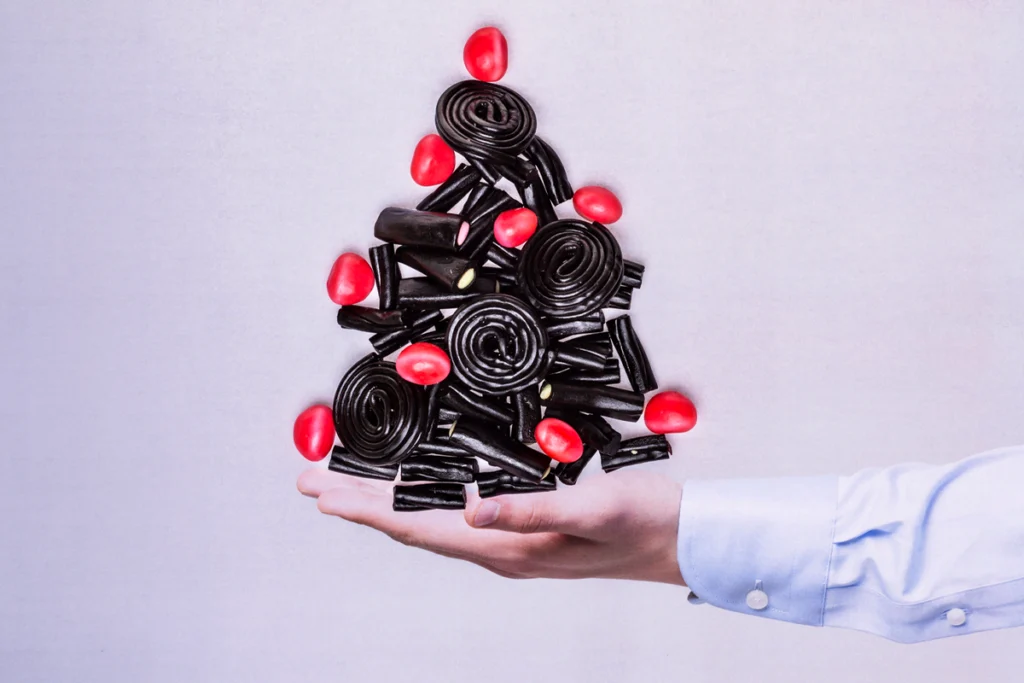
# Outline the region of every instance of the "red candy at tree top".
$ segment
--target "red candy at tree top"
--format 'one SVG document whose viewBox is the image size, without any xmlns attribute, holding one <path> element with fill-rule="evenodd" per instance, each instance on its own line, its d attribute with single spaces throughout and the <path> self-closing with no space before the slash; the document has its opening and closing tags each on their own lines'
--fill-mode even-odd
<svg viewBox="0 0 1024 683">
<path fill-rule="evenodd" d="M 578 189 L 573 196 L 573 205 L 578 214 L 586 219 L 608 225 L 617 221 L 622 217 L 622 207 L 617 197 L 608 189 L 598 186 L 586 186 Z"/>
<path fill-rule="evenodd" d="M 536 442 L 547 456 L 559 462 L 570 463 L 579 459 L 583 452 L 583 443 L 578 433 L 570 425 L 563 421 L 555 418 L 545 418 L 537 424 L 534 431 Z"/>
<path fill-rule="evenodd" d="M 440 184 L 447 180 L 454 170 L 456 165 L 455 153 L 438 134 L 428 134 L 419 141 L 415 148 L 411 164 L 411 176 L 416 183 L 422 186 L 431 186 Z"/>
<path fill-rule="evenodd" d="M 647 405 L 644 414 L 645 424 L 650 431 L 657 434 L 678 433 L 690 431 L 695 425 L 697 420 L 697 412 L 695 406 L 686 396 L 674 391 L 665 391 L 654 396 Z"/>
<path fill-rule="evenodd" d="M 335 261 L 327 280 L 327 291 L 332 301 L 339 305 L 352 305 L 360 303 L 369 296 L 375 285 L 373 270 L 367 261 L 356 253 L 344 253 Z"/>
<path fill-rule="evenodd" d="M 502 247 L 514 248 L 523 244 L 535 233 L 538 223 L 537 215 L 529 208 L 524 207 L 505 211 L 499 214 L 496 218 L 493 225 L 495 239 Z"/>
<path fill-rule="evenodd" d="M 433 344 L 425 342 L 418 342 L 412 344 L 401 351 L 396 360 L 396 368 L 399 375 L 407 381 L 419 385 L 432 385 L 441 382 L 449 375 L 451 367 L 450 360 L 445 351 Z"/>
<path fill-rule="evenodd" d="M 335 432 L 331 407 L 322 404 L 312 406 L 301 413 L 295 420 L 293 431 L 293 440 L 298 451 L 308 460 L 316 462 L 325 458 L 332 448 L 334 442 Z"/>
<path fill-rule="evenodd" d="M 495 82 L 501 79 L 506 72 L 508 63 L 508 51 L 506 39 L 496 27 L 485 27 L 474 32 L 467 41 L 464 50 L 464 63 L 471 76 L 479 80 L 489 82 Z"/>
</svg>

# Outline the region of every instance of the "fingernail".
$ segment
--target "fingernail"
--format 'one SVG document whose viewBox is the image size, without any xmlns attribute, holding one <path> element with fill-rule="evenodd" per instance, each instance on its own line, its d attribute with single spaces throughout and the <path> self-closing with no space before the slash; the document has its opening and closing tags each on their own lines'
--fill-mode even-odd
<svg viewBox="0 0 1024 683">
<path fill-rule="evenodd" d="M 483 501 L 477 511 L 473 519 L 474 526 L 479 527 L 487 526 L 494 523 L 498 519 L 500 511 L 500 505 L 494 501 Z"/>
</svg>

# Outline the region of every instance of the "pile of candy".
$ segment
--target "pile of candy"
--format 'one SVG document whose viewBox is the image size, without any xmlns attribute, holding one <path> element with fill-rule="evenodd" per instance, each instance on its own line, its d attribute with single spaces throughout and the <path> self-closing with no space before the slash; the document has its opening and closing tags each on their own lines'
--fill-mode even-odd
<svg viewBox="0 0 1024 683">
<path fill-rule="evenodd" d="M 617 241 L 607 226 L 621 219 L 622 207 L 613 192 L 595 185 L 573 191 L 558 155 L 536 132 L 536 113 L 521 95 L 496 83 L 507 69 L 507 42 L 495 27 L 474 32 L 464 48 L 464 64 L 475 79 L 457 83 L 442 93 L 436 108 L 436 133 L 423 137 L 414 151 L 410 174 L 419 185 L 438 186 L 413 209 L 386 207 L 377 218 L 373 234 L 384 243 L 369 249 L 369 261 L 351 252 L 338 257 L 326 283 L 341 327 L 368 332 L 374 351 L 345 373 L 332 406 L 316 405 L 299 414 L 294 430 L 295 445 L 307 459 L 317 461 L 331 454 L 330 469 L 355 476 L 423 483 L 395 485 L 394 510 L 465 507 L 465 484 L 476 483 L 481 497 L 555 489 L 557 480 L 572 486 L 597 452 L 604 471 L 669 457 L 670 447 L 664 434 L 691 430 L 697 418 L 693 403 L 677 392 L 660 392 L 645 405 L 645 395 L 659 387 L 628 313 L 606 321 L 605 309 L 629 310 L 634 290 L 642 285 L 644 266 L 624 259 Z M 637 422 L 642 415 L 652 435 L 624 440 L 607 419 Z M 554 208 L 570 200 L 581 219 L 559 219 Z M 359 305 L 377 288 L 378 308 Z M 504 179 L 517 189 L 518 200 L 498 186 Z M 403 278 L 400 264 L 421 274 Z M 477 459 L 499 469 L 481 472 Z M 616 387 L 624 373 L 629 389 Z"/>
</svg>

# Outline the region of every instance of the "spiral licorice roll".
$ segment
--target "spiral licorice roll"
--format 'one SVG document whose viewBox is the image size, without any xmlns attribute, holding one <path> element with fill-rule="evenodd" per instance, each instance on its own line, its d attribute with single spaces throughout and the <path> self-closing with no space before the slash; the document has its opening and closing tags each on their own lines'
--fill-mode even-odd
<svg viewBox="0 0 1024 683">
<path fill-rule="evenodd" d="M 467 386 L 484 394 L 503 395 L 517 392 L 539 381 L 548 367 L 548 337 L 535 312 L 523 302 L 509 295 L 496 294 L 482 296 L 460 307 L 450 319 L 447 339 L 452 368 L 457 378 Z"/>
<path fill-rule="evenodd" d="M 473 80 L 455 83 L 442 94 L 437 104 L 435 122 L 439 134 L 451 147 L 471 160 L 476 160 L 492 166 L 520 165 L 519 154 L 523 152 L 534 138 L 536 131 L 536 116 L 530 104 L 518 93 L 497 84 Z"/>
<path fill-rule="evenodd" d="M 340 439 L 351 454 L 373 465 L 385 465 L 399 462 L 409 455 L 424 437 L 428 414 L 426 393 L 422 388 L 405 381 L 399 376 L 394 363 L 367 359 L 352 367 L 343 378 L 336 392 L 333 408 L 335 428 Z"/>
<path fill-rule="evenodd" d="M 619 288 L 623 273 L 623 261 L 619 245 L 608 229 L 598 223 L 588 223 L 577 220 L 559 220 L 541 227 L 527 242 L 521 254 L 517 276 L 519 290 L 536 309 L 550 317 L 577 317 L 592 313 L 604 307 Z"/>
</svg>

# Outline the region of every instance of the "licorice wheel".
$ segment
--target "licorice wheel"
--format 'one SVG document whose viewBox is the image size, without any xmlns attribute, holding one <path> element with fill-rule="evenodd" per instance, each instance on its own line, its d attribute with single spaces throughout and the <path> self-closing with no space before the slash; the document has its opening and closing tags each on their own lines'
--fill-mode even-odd
<svg viewBox="0 0 1024 683">
<path fill-rule="evenodd" d="M 534 138 L 536 131 L 536 118 L 533 108 L 523 97 L 511 89 L 492 83 L 468 80 L 454 84 L 443 93 L 437 104 L 435 122 L 439 134 L 451 147 L 472 161 L 478 161 L 487 166 L 519 166 L 522 162 L 518 158 Z"/>
</svg>

